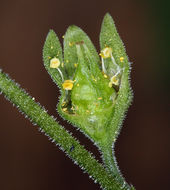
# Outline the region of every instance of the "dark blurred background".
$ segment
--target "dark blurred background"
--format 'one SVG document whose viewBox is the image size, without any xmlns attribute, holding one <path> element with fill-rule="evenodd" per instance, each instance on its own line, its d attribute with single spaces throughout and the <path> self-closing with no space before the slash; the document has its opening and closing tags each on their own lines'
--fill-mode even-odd
<svg viewBox="0 0 170 190">
<path fill-rule="evenodd" d="M 169 51 L 170 45 L 170 6 L 169 1 L 154 1 L 150 0 L 146 1 L 128 0 L 88 0 L 84 1 L 78 0 L 61 0 L 63 1 L 45 0 L 38 1 L 32 0 L 0 0 L 0 67 L 19 83 L 39 102 L 46 107 L 50 114 L 58 118 L 61 124 L 66 125 L 68 130 L 72 131 L 77 138 L 92 152 L 99 158 L 99 153 L 92 143 L 69 125 L 58 116 L 55 109 L 59 93 L 58 89 L 52 81 L 43 66 L 42 59 L 42 50 L 45 39 L 50 28 L 54 29 L 62 42 L 62 36 L 69 25 L 74 24 L 79 26 L 90 36 L 99 52 L 99 43 L 98 41 L 101 23 L 105 13 L 110 12 L 114 19 L 119 32 L 125 45 L 129 58 L 132 63 L 132 85 L 134 92 L 134 98 L 133 103 L 129 110 L 115 149 L 120 168 L 127 181 L 135 186 L 137 190 L 170 190 L 170 129 L 169 121 L 170 105 L 169 101 L 170 89 L 169 91 L 170 81 L 169 75 L 170 63 Z M 18 110 L 1 95 L 0 102 L 0 190 L 46 190 L 57 189 L 64 190 L 68 189 L 73 190 L 85 189 L 96 190 L 100 189 L 99 185 L 95 184 L 62 152 L 42 133 L 18 112 Z"/>
</svg>

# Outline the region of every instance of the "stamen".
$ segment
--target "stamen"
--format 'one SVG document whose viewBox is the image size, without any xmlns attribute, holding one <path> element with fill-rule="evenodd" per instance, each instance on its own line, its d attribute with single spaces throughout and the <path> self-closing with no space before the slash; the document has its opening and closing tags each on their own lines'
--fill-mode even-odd
<svg viewBox="0 0 170 190">
<path fill-rule="evenodd" d="M 74 81 L 70 80 L 65 80 L 63 84 L 62 85 L 64 90 L 72 90 Z"/>
<path fill-rule="evenodd" d="M 58 68 L 60 65 L 60 60 L 58 58 L 54 57 L 54 58 L 50 60 L 50 68 Z"/>
<path fill-rule="evenodd" d="M 119 80 L 115 74 L 111 79 L 110 83 L 111 81 L 112 83 L 113 84 L 117 86 L 119 84 Z"/>
<path fill-rule="evenodd" d="M 110 79 L 109 86 L 111 88 L 113 84 L 117 86 L 119 85 L 119 80 L 118 75 L 120 74 L 120 70 Z"/>
<path fill-rule="evenodd" d="M 62 73 L 60 69 L 58 67 L 57 69 L 59 72 L 61 76 L 62 80 L 63 82 L 64 80 L 64 78 Z"/>
<path fill-rule="evenodd" d="M 100 56 L 103 58 L 107 58 L 111 57 L 112 52 L 112 48 L 108 47 L 105 48 L 101 51 Z"/>
<path fill-rule="evenodd" d="M 108 78 L 109 77 L 105 74 L 104 73 L 104 78 Z"/>
<path fill-rule="evenodd" d="M 120 57 L 120 61 L 123 62 L 124 58 L 125 57 Z"/>
<path fill-rule="evenodd" d="M 102 63 L 102 70 L 105 74 L 106 73 L 105 64 L 104 66 L 104 61 L 103 57 L 101 57 Z"/>
<path fill-rule="evenodd" d="M 65 108 L 61 109 L 65 112 L 67 111 L 67 108 Z"/>
<path fill-rule="evenodd" d="M 64 78 L 62 73 L 60 69 L 59 68 L 60 64 L 60 60 L 58 58 L 54 57 L 55 58 L 51 59 L 50 64 L 50 68 L 52 68 L 57 69 L 61 76 L 62 80 L 63 82 L 64 80 Z"/>
</svg>

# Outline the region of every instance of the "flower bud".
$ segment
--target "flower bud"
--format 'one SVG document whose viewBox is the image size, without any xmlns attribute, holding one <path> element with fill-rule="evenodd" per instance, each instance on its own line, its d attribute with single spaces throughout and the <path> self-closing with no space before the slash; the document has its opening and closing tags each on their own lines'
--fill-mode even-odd
<svg viewBox="0 0 170 190">
<path fill-rule="evenodd" d="M 88 36 L 78 27 L 74 26 L 70 26 L 64 36 L 64 57 L 62 54 L 61 46 L 57 37 L 53 31 L 50 31 L 45 44 L 43 53 L 45 66 L 54 81 L 61 89 L 61 97 L 58 106 L 58 110 L 62 117 L 66 119 L 77 127 L 95 142 L 99 146 L 105 143 L 112 143 L 115 139 L 119 131 L 122 119 L 131 99 L 131 92 L 128 79 L 129 75 L 129 63 L 121 40 L 115 28 L 113 21 L 109 15 L 106 15 L 103 22 L 100 37 L 101 50 L 99 55 Z"/>
</svg>

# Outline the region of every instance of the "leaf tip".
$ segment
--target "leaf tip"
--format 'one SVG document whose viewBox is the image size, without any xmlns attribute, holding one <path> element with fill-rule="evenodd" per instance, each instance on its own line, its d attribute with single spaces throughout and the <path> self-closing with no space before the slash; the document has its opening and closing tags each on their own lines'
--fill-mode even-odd
<svg viewBox="0 0 170 190">
<path fill-rule="evenodd" d="M 74 32 L 80 30 L 81 30 L 78 26 L 74 25 L 70 25 L 67 29 L 66 33 L 70 32 Z"/>
<path fill-rule="evenodd" d="M 52 37 L 56 37 L 56 34 L 53 29 L 50 29 L 47 35 L 47 38 Z"/>
<path fill-rule="evenodd" d="M 106 13 L 103 20 L 105 22 L 110 22 L 114 23 L 113 17 L 112 17 L 110 13 Z"/>
</svg>

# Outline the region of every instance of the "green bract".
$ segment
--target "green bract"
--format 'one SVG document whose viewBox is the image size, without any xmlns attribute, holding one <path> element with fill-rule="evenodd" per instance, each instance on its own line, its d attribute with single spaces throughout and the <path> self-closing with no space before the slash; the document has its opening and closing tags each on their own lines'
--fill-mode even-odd
<svg viewBox="0 0 170 190">
<path fill-rule="evenodd" d="M 101 151 L 104 163 L 111 174 L 117 176 L 118 181 L 122 184 L 124 182 L 118 169 L 112 152 L 112 148 L 119 132 L 121 124 L 132 97 L 129 81 L 129 77 L 130 65 L 122 42 L 118 34 L 113 21 L 110 15 L 106 14 L 103 21 L 101 29 L 100 40 L 101 52 L 98 54 L 94 46 L 89 38 L 79 27 L 73 26 L 69 27 L 64 37 L 64 57 L 63 57 L 60 43 L 55 33 L 51 30 L 48 35 L 44 46 L 43 57 L 45 66 L 52 78 L 54 82 L 58 85 L 61 90 L 61 96 L 58 106 L 58 110 L 61 116 L 76 126 L 86 135 L 95 142 Z"/>
</svg>

